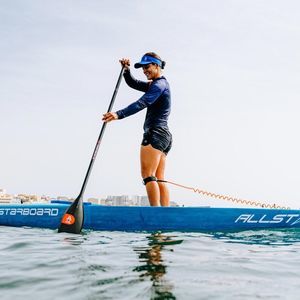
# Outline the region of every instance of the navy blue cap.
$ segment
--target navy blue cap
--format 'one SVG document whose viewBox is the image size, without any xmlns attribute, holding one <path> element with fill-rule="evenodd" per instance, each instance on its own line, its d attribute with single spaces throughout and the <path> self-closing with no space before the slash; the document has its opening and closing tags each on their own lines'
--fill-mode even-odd
<svg viewBox="0 0 300 300">
<path fill-rule="evenodd" d="M 162 62 L 161 60 L 149 55 L 144 55 L 141 60 L 140 62 L 136 63 L 135 63 L 134 67 L 137 68 L 139 68 L 143 66 L 143 65 L 147 65 L 153 63 L 157 64 L 158 66 L 162 67 Z"/>
</svg>

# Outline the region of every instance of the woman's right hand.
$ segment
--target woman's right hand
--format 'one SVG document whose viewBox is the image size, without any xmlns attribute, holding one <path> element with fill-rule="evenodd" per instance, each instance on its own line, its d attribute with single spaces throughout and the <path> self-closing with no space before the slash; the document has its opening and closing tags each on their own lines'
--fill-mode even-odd
<svg viewBox="0 0 300 300">
<path fill-rule="evenodd" d="M 127 71 L 129 68 L 130 64 L 130 60 L 127 58 L 123 58 L 118 61 L 121 63 L 122 67 L 124 67 Z"/>
<path fill-rule="evenodd" d="M 102 121 L 103 121 L 107 123 L 118 119 L 118 117 L 117 113 L 113 112 L 106 112 L 108 113 L 103 114 Z"/>
</svg>

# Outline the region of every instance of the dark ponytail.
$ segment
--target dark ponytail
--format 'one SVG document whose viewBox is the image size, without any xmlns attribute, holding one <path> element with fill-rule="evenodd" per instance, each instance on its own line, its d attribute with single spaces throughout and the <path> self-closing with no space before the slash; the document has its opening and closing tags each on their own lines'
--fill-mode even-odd
<svg viewBox="0 0 300 300">
<path fill-rule="evenodd" d="M 164 68 L 166 64 L 166 62 L 161 59 L 160 56 L 153 52 L 149 52 L 144 55 L 155 57 L 153 58 L 155 58 L 160 60 L 161 62 L 161 69 L 165 69 Z"/>
</svg>

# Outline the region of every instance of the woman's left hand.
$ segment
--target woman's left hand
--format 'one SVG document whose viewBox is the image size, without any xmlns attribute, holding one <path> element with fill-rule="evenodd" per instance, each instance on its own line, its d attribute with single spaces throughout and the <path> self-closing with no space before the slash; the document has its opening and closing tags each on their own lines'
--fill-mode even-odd
<svg viewBox="0 0 300 300">
<path fill-rule="evenodd" d="M 106 122 L 110 122 L 111 121 L 116 120 L 118 119 L 118 115 L 114 112 L 110 112 L 103 114 L 103 116 L 102 121 Z"/>
</svg>

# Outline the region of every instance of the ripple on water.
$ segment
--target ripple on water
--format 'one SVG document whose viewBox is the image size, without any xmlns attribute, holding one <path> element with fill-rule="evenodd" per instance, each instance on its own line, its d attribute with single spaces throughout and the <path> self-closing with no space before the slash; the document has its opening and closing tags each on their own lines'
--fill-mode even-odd
<svg viewBox="0 0 300 300">
<path fill-rule="evenodd" d="M 36 298 L 61 300 L 67 297 L 73 300 L 92 299 L 249 299 L 257 298 L 272 299 L 296 299 L 300 291 L 300 284 L 297 272 L 300 266 L 299 252 L 300 231 L 253 231 L 230 233 L 157 233 L 87 232 L 81 235 L 58 234 L 52 230 L 31 229 L 0 227 L 0 269 L 0 288 L 1 300 Z"/>
</svg>

